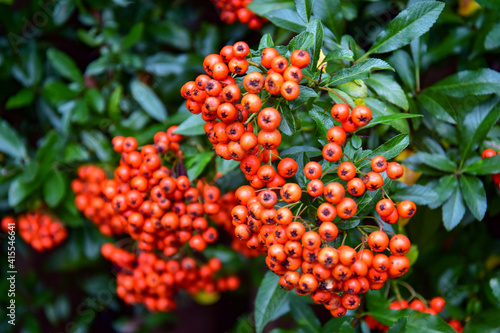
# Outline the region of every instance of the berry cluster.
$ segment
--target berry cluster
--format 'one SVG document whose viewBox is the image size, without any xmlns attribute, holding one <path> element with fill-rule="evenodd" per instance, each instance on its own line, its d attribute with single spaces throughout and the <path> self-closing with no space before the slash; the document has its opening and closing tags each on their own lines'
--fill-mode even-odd
<svg viewBox="0 0 500 333">
<path fill-rule="evenodd" d="M 355 198 L 366 191 L 375 191 L 382 187 L 384 178 L 378 173 L 385 172 L 390 178 L 397 179 L 403 175 L 403 169 L 398 163 L 390 164 L 381 156 L 376 156 L 371 161 L 372 170 L 360 178 L 356 178 L 357 169 L 352 162 L 342 162 L 338 167 L 324 173 L 320 163 L 311 161 L 304 168 L 304 174 L 310 180 L 305 191 L 297 183 L 286 183 L 281 187 L 257 190 L 248 185 L 241 186 L 235 193 L 240 205 L 234 207 L 231 214 L 237 237 L 246 242 L 247 246 L 267 253 L 266 262 L 269 268 L 280 276 L 280 285 L 287 290 L 294 289 L 300 295 L 310 294 L 314 302 L 323 304 L 336 317 L 343 316 L 347 309 L 356 309 L 360 304 L 359 294 L 365 293 L 369 288 L 378 289 L 382 287 L 387 279 L 400 277 L 408 271 L 410 263 L 405 254 L 409 251 L 411 243 L 405 235 L 395 235 L 390 239 L 382 229 L 367 234 L 363 232 L 361 251 L 344 244 L 336 248 L 328 243 L 336 241 L 339 231 L 336 223 L 352 218 L 357 213 L 357 205 L 354 199 L 346 196 L 346 191 Z M 386 198 L 377 202 L 376 209 L 383 220 L 389 223 L 396 223 L 400 216 L 408 219 L 416 213 L 416 205 L 410 201 L 402 201 L 396 206 L 390 199 Z M 316 210 L 316 223 L 305 220 L 301 215 L 310 200 L 301 202 L 304 191 L 320 203 Z M 341 182 L 331 182 L 325 185 L 321 178 L 336 168 L 340 179 L 347 182 L 346 188 Z M 297 170 L 296 161 L 284 159 L 280 163 L 288 163 L 288 168 L 278 166 L 279 172 L 293 176 Z M 278 204 L 278 189 L 281 200 L 286 206 Z M 300 205 L 295 214 L 291 210 Z M 371 250 L 365 248 L 366 242 Z"/>
<path fill-rule="evenodd" d="M 263 50 L 261 58 L 261 67 L 269 69 L 265 76 L 257 71 L 249 73 L 243 78 L 242 83 L 246 92 L 242 94 L 230 72 L 236 75 L 243 75 L 248 71 L 249 63 L 246 59 L 250 51 L 246 42 L 238 42 L 233 45 L 224 46 L 219 54 L 211 54 L 206 57 L 203 64 L 206 71 L 213 79 L 206 75 L 199 75 L 195 81 L 188 82 L 181 88 L 181 94 L 186 100 L 186 106 L 194 114 L 201 114 L 206 123 L 204 129 L 217 154 L 225 159 L 241 160 L 248 155 L 257 156 L 264 164 L 274 155 L 278 154 L 276 150 L 281 142 L 281 132 L 276 128 L 280 125 L 281 117 L 279 111 L 272 107 L 261 108 L 271 96 L 281 96 L 288 100 L 292 100 L 298 97 L 300 89 L 299 83 L 302 79 L 302 69 L 310 63 L 310 55 L 305 51 L 298 50 L 293 52 L 290 57 L 291 67 L 286 57 L 281 56 L 274 48 L 267 48 Z M 259 94 L 268 96 L 263 102 Z M 256 116 L 258 121 L 252 123 Z"/>
<path fill-rule="evenodd" d="M 416 311 L 427 313 L 433 315 L 437 315 L 443 311 L 447 302 L 441 297 L 435 297 L 428 302 L 425 302 L 420 299 L 416 298 L 409 302 L 403 299 L 394 301 L 390 304 L 389 309 L 394 310 L 412 309 Z M 379 322 L 371 315 L 368 315 L 363 318 L 371 330 L 375 330 L 383 332 L 387 332 L 389 329 L 389 327 Z M 464 330 L 459 320 L 454 319 L 450 319 L 449 323 L 456 331 L 460 333 Z"/>
<path fill-rule="evenodd" d="M 214 242 L 218 238 L 217 230 L 209 224 L 204 215 L 216 215 L 220 209 L 218 202 L 220 195 L 219 188 L 198 182 L 197 187 L 192 187 L 187 175 L 176 175 L 174 171 L 162 165 L 162 155 L 172 150 L 180 154 L 178 142 L 182 141 L 182 136 L 174 133 L 175 126 L 166 131 L 157 133 L 154 138 L 155 145 L 145 145 L 137 152 L 137 141 L 133 138 L 115 137 L 112 142 L 114 150 L 121 153 L 120 165 L 114 170 L 114 180 L 105 179 L 105 172 L 93 166 L 82 166 L 78 172 L 80 178 L 73 181 L 72 187 L 76 194 L 75 203 L 77 208 L 82 211 L 99 226 L 101 230 L 117 233 L 124 231 L 140 243 L 138 245 L 141 250 L 152 251 L 156 248 L 162 250 L 166 256 L 172 256 L 186 243 L 199 252 L 203 251 L 208 243 Z"/>
<path fill-rule="evenodd" d="M 185 290 L 190 294 L 195 294 L 201 291 L 209 293 L 221 292 L 238 289 L 240 282 L 237 276 L 220 276 L 222 264 L 218 258 L 212 258 L 205 264 L 199 267 L 194 259 L 190 257 L 186 257 L 179 260 L 175 259 L 165 260 L 152 253 L 145 252 L 135 255 L 108 243 L 102 246 L 101 251 L 104 257 L 114 263 L 119 269 L 117 276 L 117 295 L 128 305 L 143 303 L 151 312 L 159 311 L 166 312 L 173 311 L 176 307 L 174 296 L 181 290 Z"/>
<path fill-rule="evenodd" d="M 483 151 L 482 156 L 483 159 L 492 157 L 496 155 L 497 155 L 497 153 L 496 151 L 490 148 L 488 148 Z M 498 174 L 493 174 L 491 175 L 493 183 L 496 185 L 500 187 L 500 173 L 496 173 Z M 500 151 L 498 151 L 498 153 L 499 155 L 500 153 Z"/>
<path fill-rule="evenodd" d="M 231 24 L 238 20 L 241 24 L 246 24 L 252 29 L 259 29 L 267 21 L 263 18 L 258 16 L 247 8 L 246 7 L 253 0 L 210 0 L 215 2 L 215 4 L 221 11 L 220 17 L 223 22 L 227 24 Z"/>
<path fill-rule="evenodd" d="M 17 222 L 14 217 L 8 216 L 3 218 L 1 222 L 2 229 L 5 233 L 13 229 L 11 226 L 15 225 L 14 228 L 18 230 L 22 239 L 36 250 L 40 252 L 50 249 L 61 243 L 67 236 L 67 231 L 63 224 L 50 216 L 39 211 L 35 211 L 34 213 L 29 213 L 23 214 L 17 217 Z"/>
</svg>

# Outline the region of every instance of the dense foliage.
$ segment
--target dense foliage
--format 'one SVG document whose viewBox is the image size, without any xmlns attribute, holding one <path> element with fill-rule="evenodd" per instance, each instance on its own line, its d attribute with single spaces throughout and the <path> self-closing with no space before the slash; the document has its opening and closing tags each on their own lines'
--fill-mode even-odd
<svg viewBox="0 0 500 333">
<path fill-rule="evenodd" d="M 500 288 L 500 192 L 499 188 L 500 158 L 500 73 L 500 6 L 494 0 L 425 1 L 263 0 L 241 1 L 233 8 L 230 1 L 79 1 L 16 2 L 0 0 L 0 81 L 3 89 L 0 95 L 0 216 L 13 216 L 19 221 L 16 242 L 16 331 L 34 332 L 141 331 L 249 331 L 368 332 L 372 329 L 419 332 L 425 327 L 436 332 L 454 332 L 446 322 L 453 318 L 467 332 L 493 332 L 499 328 Z M 207 183 L 228 195 L 221 207 L 236 205 L 232 192 L 248 182 L 238 162 L 225 158 L 206 137 L 206 120 L 188 105 L 181 87 L 205 73 L 204 57 L 242 40 L 250 46 L 248 72 L 267 72 L 260 60 L 264 49 L 273 47 L 288 60 L 294 50 L 307 50 L 312 60 L 301 71 L 300 93 L 292 99 L 259 90 L 263 105 L 276 107 L 281 118 L 278 156 L 295 160 L 299 170 L 291 181 L 305 189 L 309 181 L 303 170 L 309 161 L 320 161 L 324 171 L 338 164 L 321 160 L 330 127 L 342 125 L 329 115 L 333 104 L 364 105 L 372 111 L 372 121 L 349 132 L 341 150 L 362 171 L 371 171 L 369 160 L 379 155 L 402 163 L 406 172 L 400 182 L 384 176 L 384 189 L 367 192 L 356 201 L 360 214 L 344 221 L 334 220 L 344 234 L 334 245 L 364 243 L 364 229 L 379 225 L 364 215 L 379 217 L 374 206 L 387 193 L 393 202 L 412 201 L 419 207 L 412 219 L 400 218 L 396 224 L 383 224 L 385 232 L 406 235 L 413 244 L 406 255 L 412 265 L 408 273 L 363 296 L 360 308 L 336 319 L 310 299 L 282 289 L 277 275 L 269 271 L 264 256 L 259 256 L 235 238 L 232 221 L 210 217 L 212 227 L 218 231 L 218 242 L 204 248 L 210 237 L 203 226 L 192 245 L 188 240 L 180 252 L 213 273 L 197 272 L 188 279 L 205 281 L 194 289 L 179 276 L 175 289 L 178 310 L 166 313 L 147 310 L 164 310 L 117 287 L 127 285 L 128 270 L 150 269 L 152 257 L 124 253 L 119 249 L 136 250 L 134 237 L 141 250 L 150 250 L 130 229 L 103 228 L 111 219 L 98 219 L 74 198 L 84 192 L 91 199 L 98 197 L 88 185 L 110 179 L 127 157 L 120 158 L 114 137 L 135 137 L 140 149 L 147 145 L 162 146 L 157 134 L 172 129 L 184 139 L 179 145 L 166 134 L 171 155 L 160 155 L 175 177 L 185 175 L 202 194 Z M 437 296 L 443 297 L 447 304 L 439 316 L 410 309 L 396 310 L 394 300 L 430 300 Z M 220 284 L 210 282 L 221 261 L 222 271 L 237 275 L 242 282 L 236 291 L 216 292 L 237 287 L 236 279 L 217 276 Z M 307 220 L 314 223 L 320 200 L 305 199 Z M 3 268 L 7 266 L 7 236 L 2 233 Z M 96 177 L 81 171 L 91 163 Z M 85 183 L 85 190 L 74 187 L 77 177 Z M 0 330 L 7 331 L 13 327 L 2 320 Z M 8 280 L 1 280 L 2 290 L 8 290 Z M 243 84 L 243 76 L 235 76 L 235 84 Z M 205 213 L 212 215 L 214 207 L 205 206 Z M 322 181 L 340 181 L 332 175 Z M 120 301 L 146 304 L 130 306 Z M 57 240 L 46 235 L 57 232 Z M 203 253 L 193 255 L 191 248 Z"/>
</svg>

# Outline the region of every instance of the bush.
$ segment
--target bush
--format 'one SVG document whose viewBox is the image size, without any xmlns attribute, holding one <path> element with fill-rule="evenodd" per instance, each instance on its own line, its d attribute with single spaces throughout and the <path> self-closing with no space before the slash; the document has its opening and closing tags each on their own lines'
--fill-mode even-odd
<svg viewBox="0 0 500 333">
<path fill-rule="evenodd" d="M 498 227 L 500 167 L 499 34 L 500 7 L 493 1 L 392 1 L 282 0 L 224 1 L 70 1 L 22 3 L 2 1 L 0 14 L 5 27 L 0 43 L 2 118 L 0 122 L 0 203 L 7 273 L 16 280 L 2 280 L 5 304 L 15 304 L 15 324 L 2 320 L 2 331 L 51 331 L 80 332 L 102 330 L 129 331 L 158 330 L 187 331 L 360 332 L 379 331 L 492 332 L 498 329 L 500 232 Z M 377 270 L 371 258 L 363 257 L 371 250 L 391 268 Z M 326 195 L 342 188 L 349 200 L 341 201 Z M 293 245 L 305 254 L 303 259 L 289 251 Z M 359 274 L 343 282 L 343 274 Z M 220 80 L 223 94 L 216 92 Z"/>
</svg>

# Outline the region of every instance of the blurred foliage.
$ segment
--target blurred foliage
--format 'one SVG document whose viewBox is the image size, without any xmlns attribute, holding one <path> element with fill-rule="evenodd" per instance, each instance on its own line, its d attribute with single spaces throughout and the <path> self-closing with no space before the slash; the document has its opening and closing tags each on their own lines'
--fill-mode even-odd
<svg viewBox="0 0 500 333">
<path fill-rule="evenodd" d="M 197 145 L 208 147 L 201 123 L 186 110 L 179 92 L 181 85 L 203 72 L 203 57 L 239 40 L 245 40 L 256 50 L 261 36 L 268 33 L 274 43 L 311 48 L 315 61 L 323 54 L 324 72 L 311 71 L 311 78 L 328 77 L 326 85 L 353 105 L 363 103 L 371 108 L 375 118 L 387 117 L 355 141 L 372 150 L 396 136 L 407 141 L 403 163 L 415 173 L 412 181 L 392 183 L 393 200 L 412 199 L 419 207 L 417 214 L 404 229 L 401 222 L 396 232 L 406 232 L 418 248 L 415 265 L 406 280 L 427 299 L 440 294 L 449 302 L 444 316 L 467 321 L 465 332 L 482 332 L 498 330 L 500 267 L 499 191 L 488 175 L 500 171 L 500 157 L 482 161 L 480 156 L 485 147 L 500 150 L 499 102 L 500 80 L 500 7 L 496 1 L 370 1 L 318 0 L 314 1 L 254 0 L 248 8 L 271 21 L 260 31 L 251 31 L 244 25 L 223 26 L 211 1 L 103 1 L 51 0 L 43 2 L 0 1 L 0 106 L 0 209 L 4 215 L 39 209 L 49 210 L 69 227 L 69 236 L 65 243 L 47 254 L 37 254 L 18 238 L 17 243 L 17 322 L 22 332 L 44 332 L 54 328 L 64 332 L 109 331 L 151 331 L 165 327 L 189 330 L 194 310 L 202 322 L 213 316 L 220 321 L 205 330 L 245 332 L 264 329 L 267 322 L 278 319 L 270 326 L 309 332 L 351 332 L 354 313 L 337 320 L 317 311 L 318 319 L 304 297 L 284 296 L 272 276 L 265 276 L 254 306 L 255 287 L 261 283 L 265 265 L 261 259 L 248 262 L 229 251 L 213 249 L 225 264 L 241 268 L 244 281 L 242 290 L 204 308 L 192 302 L 185 304 L 188 311 L 170 314 L 151 314 L 141 307 L 128 308 L 117 300 L 111 268 L 100 258 L 99 246 L 108 240 L 77 212 L 70 184 L 79 165 L 92 162 L 110 171 L 118 156 L 111 150 L 110 139 L 115 135 L 135 136 L 141 145 L 151 141 L 155 132 L 180 123 L 179 131 L 194 140 L 185 157 L 191 174 L 200 174 Z M 302 163 L 313 156 L 317 140 L 329 127 L 321 112 L 332 100 L 341 101 L 335 94 L 318 99 L 304 90 L 298 101 L 287 109 L 283 156 L 293 157 Z M 405 323 L 399 323 L 401 317 L 387 310 L 387 299 L 375 291 L 367 298 L 365 310 L 390 322 L 414 328 L 416 322 L 446 332 L 442 321 L 407 313 Z M 224 175 L 218 184 L 229 190 L 243 180 L 236 164 L 218 161 L 216 169 Z M 277 299 L 281 305 L 270 312 L 261 312 L 262 304 Z M 2 320 L 0 330 L 7 331 L 12 328 Z M 359 323 L 355 329 L 367 333 L 367 328 Z M 7 290 L 7 280 L 0 281 L 1 290 Z"/>
</svg>

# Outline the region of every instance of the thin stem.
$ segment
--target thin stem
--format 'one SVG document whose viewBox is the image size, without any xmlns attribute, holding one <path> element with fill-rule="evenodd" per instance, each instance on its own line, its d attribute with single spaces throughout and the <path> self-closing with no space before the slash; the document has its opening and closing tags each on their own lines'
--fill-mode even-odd
<svg viewBox="0 0 500 333">
<path fill-rule="evenodd" d="M 350 105 L 349 104 L 344 98 L 334 91 L 326 87 L 320 87 L 322 86 L 318 87 L 319 89 L 327 91 L 332 93 L 338 97 L 350 108 Z"/>
<path fill-rule="evenodd" d="M 403 299 L 400 293 L 399 289 L 395 280 L 394 279 L 391 283 L 391 284 L 394 289 L 396 296 L 396 297 L 398 301 L 402 301 Z"/>
<path fill-rule="evenodd" d="M 346 231 L 343 238 L 341 245 L 342 247 L 344 245 L 347 235 L 347 231 Z"/>
<path fill-rule="evenodd" d="M 320 179 L 326 175 L 327 174 L 338 169 L 338 165 L 337 167 L 331 169 L 324 172 L 323 173 L 320 178 Z"/>
<path fill-rule="evenodd" d="M 258 64 L 250 60 L 248 60 L 248 62 L 249 64 L 258 68 L 263 72 L 266 73 L 267 71 L 267 69 L 260 64 Z"/>
<path fill-rule="evenodd" d="M 245 123 L 245 125 L 249 123 L 256 117 L 257 117 L 258 113 L 257 111 L 256 113 L 254 113 L 249 117 Z"/>
<path fill-rule="evenodd" d="M 319 82 L 313 79 L 306 76 L 304 76 L 302 77 L 310 81 L 316 83 L 314 84 L 319 85 Z"/>
</svg>

